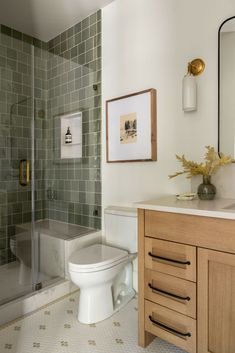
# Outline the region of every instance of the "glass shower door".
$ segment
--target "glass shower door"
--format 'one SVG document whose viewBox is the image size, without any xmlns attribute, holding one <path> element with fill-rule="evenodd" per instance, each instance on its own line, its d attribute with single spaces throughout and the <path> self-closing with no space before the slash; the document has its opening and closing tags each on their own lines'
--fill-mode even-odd
<svg viewBox="0 0 235 353">
<path fill-rule="evenodd" d="M 34 202 L 34 124 L 34 66 L 33 46 L 23 36 L 3 26 L 0 36 L 0 284 L 0 305 L 31 292 L 34 288 L 37 280 L 37 259 L 33 258 L 37 250 L 37 241 L 32 232 L 34 228 L 34 214 L 31 209 Z"/>
</svg>

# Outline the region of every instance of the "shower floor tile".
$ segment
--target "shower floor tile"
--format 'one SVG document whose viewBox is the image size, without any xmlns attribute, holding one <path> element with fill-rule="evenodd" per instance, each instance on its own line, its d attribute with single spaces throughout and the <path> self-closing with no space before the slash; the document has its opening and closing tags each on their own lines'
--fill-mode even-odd
<svg viewBox="0 0 235 353">
<path fill-rule="evenodd" d="M 79 323 L 76 318 L 78 303 L 78 292 L 71 295 L 51 304 L 44 308 L 22 319 L 18 320 L 6 327 L 0 330 L 0 353 L 67 353 L 184 353 L 184 351 L 157 338 L 145 349 L 138 346 L 137 341 L 137 300 L 133 299 L 127 306 L 108 319 L 100 323 L 93 325 L 84 325 Z"/>
<path fill-rule="evenodd" d="M 15 261 L 5 265 L 0 266 L 0 305 L 4 303 L 14 299 L 32 292 L 31 276 L 29 273 L 28 284 L 23 284 L 19 282 L 20 274 L 20 265 L 18 261 Z M 39 282 L 43 282 L 43 287 L 52 283 L 54 279 L 44 274 L 39 273 Z M 1 353 L 1 349 L 0 352 Z"/>
<path fill-rule="evenodd" d="M 0 303 L 15 297 L 22 295 L 26 293 L 30 293 L 32 285 L 30 283 L 28 284 L 20 284 L 19 281 L 19 271 L 20 267 L 19 262 L 15 261 L 8 264 L 4 265 L 0 267 L 0 279 L 1 283 L 0 294 Z M 30 282 L 30 277 L 29 280 Z"/>
</svg>

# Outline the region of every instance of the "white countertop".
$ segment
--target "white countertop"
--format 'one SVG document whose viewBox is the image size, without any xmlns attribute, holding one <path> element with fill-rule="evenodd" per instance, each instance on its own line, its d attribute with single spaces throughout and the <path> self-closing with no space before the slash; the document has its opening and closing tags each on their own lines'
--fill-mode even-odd
<svg viewBox="0 0 235 353">
<path fill-rule="evenodd" d="M 224 199 L 220 198 L 208 201 L 200 200 L 197 198 L 191 201 L 187 201 L 177 200 L 175 196 L 168 196 L 162 198 L 146 201 L 136 203 L 137 208 L 149 210 L 168 212 L 209 217 L 229 219 L 235 219 L 235 199 Z"/>
</svg>

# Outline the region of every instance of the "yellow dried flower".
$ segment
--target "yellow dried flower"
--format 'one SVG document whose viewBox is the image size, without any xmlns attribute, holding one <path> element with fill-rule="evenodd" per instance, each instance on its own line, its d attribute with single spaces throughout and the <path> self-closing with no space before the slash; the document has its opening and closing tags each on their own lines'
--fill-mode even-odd
<svg viewBox="0 0 235 353">
<path fill-rule="evenodd" d="M 192 177 L 197 175 L 210 176 L 216 172 L 221 166 L 229 164 L 233 162 L 234 162 L 234 160 L 231 156 L 227 156 L 221 153 L 219 157 L 218 153 L 215 151 L 214 147 L 208 146 L 206 146 L 207 151 L 205 155 L 205 162 L 203 163 L 197 163 L 186 159 L 184 155 L 180 156 L 176 155 L 177 160 L 182 164 L 183 170 L 172 175 L 169 175 L 169 178 L 173 178 L 179 175 L 186 174 L 186 178 L 192 178 Z"/>
</svg>

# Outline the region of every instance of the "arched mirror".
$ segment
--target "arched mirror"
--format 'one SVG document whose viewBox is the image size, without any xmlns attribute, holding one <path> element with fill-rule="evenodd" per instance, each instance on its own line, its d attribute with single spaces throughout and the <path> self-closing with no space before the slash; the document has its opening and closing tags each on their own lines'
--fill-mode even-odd
<svg viewBox="0 0 235 353">
<path fill-rule="evenodd" d="M 222 23 L 219 29 L 218 39 L 219 57 L 219 76 L 218 99 L 219 103 L 218 108 L 219 121 L 218 138 L 218 151 L 231 156 L 235 158 L 235 15 Z"/>
</svg>

